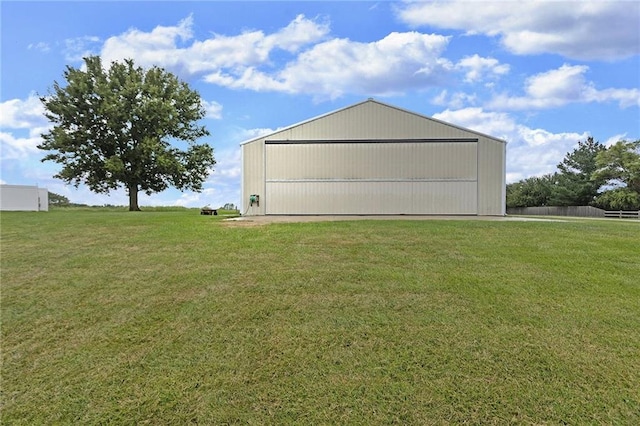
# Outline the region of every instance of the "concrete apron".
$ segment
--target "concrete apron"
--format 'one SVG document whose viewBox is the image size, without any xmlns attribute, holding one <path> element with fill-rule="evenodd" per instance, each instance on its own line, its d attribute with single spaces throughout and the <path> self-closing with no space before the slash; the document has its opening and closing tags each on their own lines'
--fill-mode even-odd
<svg viewBox="0 0 640 426">
<path fill-rule="evenodd" d="M 533 221 L 556 222 L 564 222 L 564 220 L 553 218 L 554 219 L 524 217 L 520 216 L 467 216 L 423 215 L 294 215 L 290 216 L 286 215 L 265 215 L 261 216 L 243 216 L 223 220 L 226 222 L 233 222 L 263 224 L 276 223 L 290 223 L 309 222 L 332 221 L 382 220 L 469 220 L 492 221 Z"/>
</svg>

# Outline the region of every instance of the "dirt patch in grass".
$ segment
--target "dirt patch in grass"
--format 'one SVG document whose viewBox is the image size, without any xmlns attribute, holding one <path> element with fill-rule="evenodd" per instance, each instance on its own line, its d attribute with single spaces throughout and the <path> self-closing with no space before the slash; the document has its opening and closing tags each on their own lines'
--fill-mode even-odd
<svg viewBox="0 0 640 426">
<path fill-rule="evenodd" d="M 228 227 L 250 227 L 263 226 L 271 223 L 267 221 L 258 221 L 250 219 L 242 218 L 233 218 L 231 219 L 225 219 L 220 222 L 223 226 Z"/>
</svg>

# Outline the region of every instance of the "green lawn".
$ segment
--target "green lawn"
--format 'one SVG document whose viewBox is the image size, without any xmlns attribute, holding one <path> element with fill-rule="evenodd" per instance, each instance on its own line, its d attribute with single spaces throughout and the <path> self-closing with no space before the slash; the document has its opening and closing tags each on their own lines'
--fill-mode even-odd
<svg viewBox="0 0 640 426">
<path fill-rule="evenodd" d="M 220 216 L 200 216 L 197 210 L 130 212 L 95 210 L 56 210 L 46 213 L 1 213 L 2 424 L 365 424 L 640 424 L 640 225 L 637 221 L 499 222 L 475 221 L 356 221 L 234 226 L 223 223 Z"/>
</svg>

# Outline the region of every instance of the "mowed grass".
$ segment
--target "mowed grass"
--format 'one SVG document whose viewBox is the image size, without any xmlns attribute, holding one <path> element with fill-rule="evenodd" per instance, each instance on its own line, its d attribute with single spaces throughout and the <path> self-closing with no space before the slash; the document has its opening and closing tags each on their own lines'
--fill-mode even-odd
<svg viewBox="0 0 640 426">
<path fill-rule="evenodd" d="M 631 221 L 497 222 L 466 220 L 444 221 L 355 221 L 242 226 L 225 224 L 219 216 L 200 216 L 196 210 L 139 212 L 54 210 L 48 213 L 1 213 L 2 424 L 481 424 L 640 424 L 640 223 Z"/>
</svg>

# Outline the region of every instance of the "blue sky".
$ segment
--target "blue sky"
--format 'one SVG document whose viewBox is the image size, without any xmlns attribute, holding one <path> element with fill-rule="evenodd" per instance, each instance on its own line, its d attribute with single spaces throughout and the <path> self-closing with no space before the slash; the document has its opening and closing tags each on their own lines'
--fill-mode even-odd
<svg viewBox="0 0 640 426">
<path fill-rule="evenodd" d="M 199 140 L 213 146 L 217 162 L 201 193 L 181 192 L 173 189 L 149 196 L 141 194 L 140 205 L 219 206 L 226 203 L 240 204 L 240 141 L 371 98 L 507 140 L 507 182 L 551 172 L 567 153 L 590 135 L 606 145 L 621 139 L 640 140 L 640 1 L 496 1 L 402 2 L 380 1 L 307 2 L 239 1 L 54 2 L 4 1 L 0 3 L 1 23 L 0 154 L 2 183 L 37 185 L 68 197 L 74 203 L 127 205 L 125 190 L 104 195 L 73 187 L 51 177 L 59 170 L 56 164 L 39 162 L 45 153 L 35 148 L 48 125 L 38 96 L 46 95 L 55 81 L 62 83 L 65 66 L 81 67 L 83 55 L 99 54 L 106 62 L 131 58 L 140 66 L 158 65 L 178 75 L 200 93 L 207 110 L 206 125 L 212 136 Z"/>
</svg>

